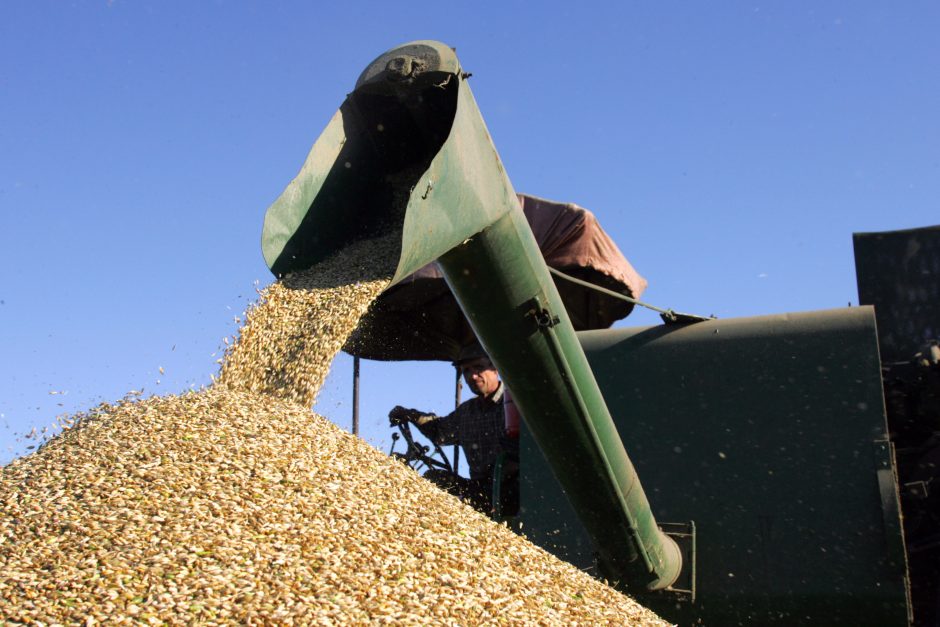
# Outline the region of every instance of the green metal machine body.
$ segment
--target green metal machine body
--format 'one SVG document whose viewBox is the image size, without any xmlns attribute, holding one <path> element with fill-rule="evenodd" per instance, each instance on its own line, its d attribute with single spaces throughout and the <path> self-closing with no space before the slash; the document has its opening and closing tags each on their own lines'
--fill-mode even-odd
<svg viewBox="0 0 940 627">
<path fill-rule="evenodd" d="M 905 559 L 896 483 L 885 423 L 878 350 L 872 307 L 712 321 L 695 324 L 584 332 L 579 335 L 598 382 L 660 519 L 692 522 L 686 533 L 694 533 L 694 579 L 681 584 L 687 593 L 640 594 L 641 602 L 681 625 L 905 625 L 909 624 Z M 590 546 L 560 488 L 546 475 L 544 456 L 523 432 L 521 517 L 528 538 L 585 569 L 592 565 Z"/>
<path fill-rule="evenodd" d="M 266 213 L 262 243 L 265 259 L 276 276 L 307 268 L 356 240 L 401 230 L 401 251 L 393 283 L 436 260 L 472 328 L 508 386 L 524 419 L 521 520 L 530 539 L 634 594 L 669 618 L 687 624 L 800 624 L 819 617 L 813 624 L 907 625 L 903 554 L 890 449 L 886 440 L 873 321 L 870 310 L 694 324 L 639 330 L 575 333 L 452 49 L 426 40 L 395 48 L 372 62 L 313 147 L 301 171 Z M 652 489 L 641 486 L 639 477 L 650 473 Z M 627 452 L 641 461 L 639 476 Z"/>
</svg>

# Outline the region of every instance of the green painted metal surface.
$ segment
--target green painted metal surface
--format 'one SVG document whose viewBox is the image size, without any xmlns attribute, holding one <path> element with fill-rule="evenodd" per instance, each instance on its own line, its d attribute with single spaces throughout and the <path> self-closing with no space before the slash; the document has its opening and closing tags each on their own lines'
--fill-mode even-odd
<svg viewBox="0 0 940 627">
<path fill-rule="evenodd" d="M 641 602 L 681 625 L 908 625 L 909 617 L 904 553 L 898 508 L 896 477 L 887 439 L 874 315 L 870 307 L 819 312 L 708 321 L 699 324 L 583 332 L 579 337 L 623 440 L 650 497 L 656 517 L 665 523 L 694 521 L 696 529 L 696 601 L 666 592 L 638 595 Z M 521 521 L 527 537 L 585 569 L 594 566 L 590 543 L 531 435 L 523 432 Z"/>
<path fill-rule="evenodd" d="M 401 256 L 393 284 L 441 256 L 515 207 L 505 201 L 514 193 L 497 155 L 476 104 L 452 50 L 440 42 L 414 42 L 383 54 L 366 69 L 358 84 L 316 142 L 299 174 L 266 212 L 261 248 L 268 265 L 277 276 L 309 267 L 354 241 L 403 227 Z M 395 79 L 397 72 L 385 68 L 399 68 L 406 58 L 425 60 L 424 69 L 415 76 Z"/>
<path fill-rule="evenodd" d="M 265 258 L 275 275 L 304 269 L 354 240 L 402 227 L 401 257 L 393 283 L 436 259 L 461 307 L 509 387 L 522 414 L 566 489 L 592 539 L 608 578 L 639 589 L 667 587 L 679 573 L 682 563 L 675 543 L 658 529 L 633 467 L 628 459 L 557 291 L 452 50 L 436 42 L 416 42 L 385 53 L 370 65 L 316 144 L 300 173 L 268 211 L 262 241 Z"/>
<path fill-rule="evenodd" d="M 682 561 L 675 543 L 659 530 L 639 480 L 623 448 L 612 419 L 532 235 L 520 211 L 513 211 L 438 260 L 468 319 L 513 394 L 513 398 L 534 437 L 592 539 L 605 575 L 626 587 L 667 587 L 678 575 Z"/>
</svg>

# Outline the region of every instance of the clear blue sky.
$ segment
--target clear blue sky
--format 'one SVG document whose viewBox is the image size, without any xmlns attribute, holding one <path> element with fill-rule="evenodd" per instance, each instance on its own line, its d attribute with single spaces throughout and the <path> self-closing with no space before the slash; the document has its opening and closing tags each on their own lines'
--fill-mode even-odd
<svg viewBox="0 0 940 627">
<path fill-rule="evenodd" d="M 461 3 L 89 1 L 8 1 L 0 6 L 0 464 L 27 450 L 26 432 L 53 424 L 56 416 L 120 398 L 131 389 L 161 395 L 207 384 L 237 316 L 271 278 L 261 257 L 259 239 L 264 211 L 296 173 L 310 147 L 369 62 L 387 49 L 415 39 L 437 39 L 455 47 L 516 190 L 589 207 L 650 284 L 645 299 L 680 310 L 731 317 L 838 307 L 857 302 L 851 233 L 940 224 L 940 5 L 933 2 L 495 2 Z M 363 364 L 363 430 L 370 442 L 387 449 L 386 412 L 396 403 L 445 412 L 453 402 L 453 372 L 448 364 L 377 364 Z M 351 359 L 339 358 L 317 409 L 348 426 Z M 638 312 L 621 325 L 656 325 L 656 317 Z"/>
</svg>

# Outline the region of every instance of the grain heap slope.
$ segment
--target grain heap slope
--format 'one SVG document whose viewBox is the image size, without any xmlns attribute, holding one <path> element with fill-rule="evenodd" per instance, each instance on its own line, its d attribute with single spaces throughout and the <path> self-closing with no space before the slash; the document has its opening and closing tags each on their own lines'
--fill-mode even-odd
<svg viewBox="0 0 940 627">
<path fill-rule="evenodd" d="M 2 468 L 0 481 L 0 619 L 26 623 L 257 624 L 420 623 L 449 624 L 511 623 L 664 625 L 647 610 L 441 492 L 407 468 L 308 410 L 327 366 L 377 291 L 364 284 L 388 280 L 346 260 L 345 267 L 355 269 L 310 289 L 300 304 L 284 305 L 298 294 L 265 299 L 252 313 L 216 385 L 199 392 L 100 406 L 33 454 Z M 264 346 L 272 337 L 299 362 L 287 366 Z M 309 306 L 319 308 L 320 323 L 308 325 L 297 310 Z M 284 327 L 263 318 L 280 315 L 291 312 Z"/>
</svg>

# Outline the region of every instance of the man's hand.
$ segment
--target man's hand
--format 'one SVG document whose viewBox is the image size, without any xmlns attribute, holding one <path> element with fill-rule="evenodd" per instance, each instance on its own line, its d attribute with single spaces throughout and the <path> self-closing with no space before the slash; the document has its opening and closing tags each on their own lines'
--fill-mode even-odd
<svg viewBox="0 0 940 627">
<path fill-rule="evenodd" d="M 390 426 L 398 426 L 414 420 L 419 414 L 417 410 L 405 408 L 401 406 L 396 406 L 388 414 Z"/>
</svg>

